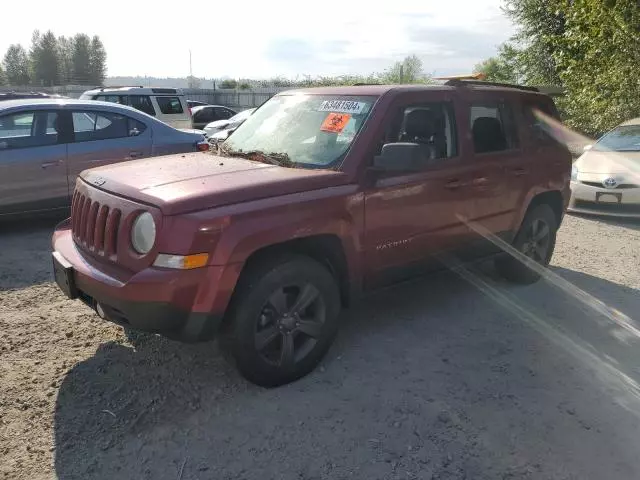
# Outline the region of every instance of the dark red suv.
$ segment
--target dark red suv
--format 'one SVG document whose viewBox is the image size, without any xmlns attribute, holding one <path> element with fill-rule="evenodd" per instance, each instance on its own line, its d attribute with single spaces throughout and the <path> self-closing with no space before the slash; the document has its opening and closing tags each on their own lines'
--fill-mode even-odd
<svg viewBox="0 0 640 480">
<path fill-rule="evenodd" d="M 198 153 L 135 161 L 84 171 L 76 184 L 71 218 L 59 225 L 53 236 L 55 279 L 69 298 L 80 298 L 106 319 L 125 326 L 188 341 L 212 339 L 219 332 L 245 378 L 269 387 L 290 382 L 310 372 L 327 352 L 338 328 L 340 308 L 370 290 L 441 265 L 443 257 L 468 260 L 497 254 L 497 269 L 508 279 L 526 283 L 535 281 L 550 260 L 569 196 L 571 153 L 546 133 L 538 112 L 558 117 L 552 99 L 529 88 L 472 82 L 453 81 L 441 86 L 364 86 L 309 89 L 281 93 L 264 104 L 222 144 L 217 155 Z"/>
</svg>

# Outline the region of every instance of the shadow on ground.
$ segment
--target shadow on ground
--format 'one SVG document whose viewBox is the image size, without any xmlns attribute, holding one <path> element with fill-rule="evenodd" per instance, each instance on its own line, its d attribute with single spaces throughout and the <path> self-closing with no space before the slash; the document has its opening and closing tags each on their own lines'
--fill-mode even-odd
<svg viewBox="0 0 640 480">
<path fill-rule="evenodd" d="M 113 342 L 100 345 L 94 356 L 71 369 L 60 387 L 55 414 L 55 471 L 60 479 L 112 478 L 186 479 L 339 479 L 343 478 L 512 479 L 556 478 L 615 479 L 640 478 L 637 406 L 632 384 L 640 381 L 638 337 L 620 334 L 620 326 L 545 281 L 527 288 L 509 286 L 493 278 L 491 271 L 472 272 L 476 287 L 448 272 L 375 295 L 344 315 L 344 328 L 321 368 L 296 383 L 270 391 L 245 383 L 220 355 L 215 344 L 184 345 L 153 336 L 136 337 L 136 347 Z M 619 313 L 629 315 L 640 312 L 638 291 L 571 270 L 555 269 L 557 273 Z"/>
<path fill-rule="evenodd" d="M 52 281 L 51 264 L 51 235 L 56 225 L 65 218 L 64 215 L 49 215 L 35 219 L 14 221 L 0 220 L 0 291 L 21 288 Z"/>
<path fill-rule="evenodd" d="M 617 226 L 629 229 L 634 230 L 640 231 L 640 218 L 620 217 L 611 216 L 607 215 L 597 215 L 577 213 L 575 212 L 570 215 L 583 219 L 604 223 L 610 225 Z"/>
</svg>

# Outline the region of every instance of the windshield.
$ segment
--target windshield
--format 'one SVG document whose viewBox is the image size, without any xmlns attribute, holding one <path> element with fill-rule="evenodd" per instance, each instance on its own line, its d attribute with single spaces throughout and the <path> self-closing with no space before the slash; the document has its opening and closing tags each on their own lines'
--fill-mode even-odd
<svg viewBox="0 0 640 480">
<path fill-rule="evenodd" d="M 640 151 L 640 125 L 629 125 L 627 126 L 621 126 L 616 128 L 601 138 L 595 145 L 595 149 L 605 151 Z"/>
<path fill-rule="evenodd" d="M 341 160 L 367 118 L 376 98 L 371 96 L 338 96 L 294 94 L 277 96 L 267 102 L 244 122 L 224 144 L 224 150 L 232 154 L 258 151 L 267 154 L 277 154 L 288 159 L 293 165 L 309 168 L 327 168 L 337 164 Z"/>
</svg>

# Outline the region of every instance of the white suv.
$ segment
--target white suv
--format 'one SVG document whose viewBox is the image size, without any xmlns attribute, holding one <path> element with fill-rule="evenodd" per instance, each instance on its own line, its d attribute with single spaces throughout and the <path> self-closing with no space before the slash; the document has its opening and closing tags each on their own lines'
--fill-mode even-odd
<svg viewBox="0 0 640 480">
<path fill-rule="evenodd" d="M 86 100 L 95 100 L 128 105 L 157 118 L 161 121 L 179 129 L 192 129 L 192 118 L 184 94 L 180 89 L 170 88 L 149 88 L 132 86 L 130 87 L 108 87 L 89 90 L 83 93 L 80 98 Z"/>
</svg>

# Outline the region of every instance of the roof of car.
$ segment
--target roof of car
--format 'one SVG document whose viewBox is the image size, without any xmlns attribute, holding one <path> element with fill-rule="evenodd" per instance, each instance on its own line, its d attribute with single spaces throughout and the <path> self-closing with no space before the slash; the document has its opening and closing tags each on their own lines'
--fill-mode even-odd
<svg viewBox="0 0 640 480">
<path fill-rule="evenodd" d="M 112 93 L 116 92 L 122 95 L 130 94 L 137 95 L 141 94 L 148 95 L 184 95 L 183 91 L 179 88 L 159 87 L 129 86 L 113 86 L 111 87 L 97 87 L 86 91 L 82 94 L 89 94 Z"/>
<path fill-rule="evenodd" d="M 222 105 L 213 105 L 207 104 L 205 105 L 198 105 L 192 108 L 194 109 L 191 110 L 195 111 L 202 110 L 200 109 L 208 108 L 212 107 L 229 109 L 230 108 Z"/>
<path fill-rule="evenodd" d="M 129 106 L 107 102 L 92 100 L 84 100 L 64 98 L 49 98 L 45 99 L 19 99 L 0 102 L 0 111 L 23 106 L 32 106 L 40 108 L 53 107 L 68 105 L 93 108 L 97 107 L 105 107 L 113 109 L 123 108 L 132 111 L 140 113 L 139 111 Z"/>
<path fill-rule="evenodd" d="M 627 126 L 636 125 L 640 125 L 640 117 L 632 119 L 622 123 L 621 126 Z"/>
<path fill-rule="evenodd" d="M 282 92 L 280 94 L 302 93 L 324 95 L 373 95 L 380 96 L 390 92 L 397 93 L 423 91 L 450 91 L 459 88 L 471 88 L 475 90 L 490 90 L 525 91 L 529 93 L 538 93 L 535 88 L 516 85 L 500 84 L 488 82 L 468 82 L 462 81 L 457 83 L 425 85 L 423 84 L 379 85 L 375 84 L 369 85 L 337 86 L 338 87 L 318 87 L 298 89 L 294 89 Z"/>
</svg>

